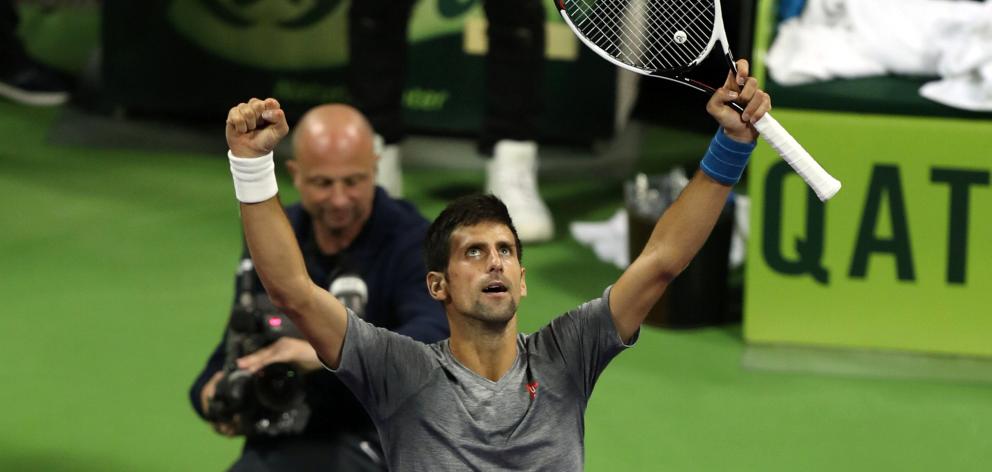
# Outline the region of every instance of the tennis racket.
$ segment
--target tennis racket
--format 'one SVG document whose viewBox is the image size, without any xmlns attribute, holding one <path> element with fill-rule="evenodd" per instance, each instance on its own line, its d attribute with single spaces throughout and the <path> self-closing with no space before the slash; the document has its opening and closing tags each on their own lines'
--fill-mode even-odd
<svg viewBox="0 0 992 472">
<path fill-rule="evenodd" d="M 716 91 L 715 87 L 684 76 L 708 56 L 717 42 L 721 45 L 723 54 L 730 68 L 736 73 L 736 67 L 725 33 L 719 0 L 554 0 L 564 21 L 584 44 L 606 60 L 622 68 L 644 75 L 672 81 L 710 95 Z M 766 114 L 753 125 L 759 133 L 814 191 L 822 202 L 836 195 L 842 184 L 825 171 L 810 155 L 770 114 Z M 740 113 L 744 109 L 734 102 L 729 104 Z"/>
</svg>

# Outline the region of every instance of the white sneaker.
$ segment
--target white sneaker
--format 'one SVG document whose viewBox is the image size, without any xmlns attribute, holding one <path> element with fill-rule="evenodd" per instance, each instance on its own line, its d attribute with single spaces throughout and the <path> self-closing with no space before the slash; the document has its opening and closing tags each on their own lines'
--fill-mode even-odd
<svg viewBox="0 0 992 472">
<path fill-rule="evenodd" d="M 402 172 L 400 162 L 400 148 L 398 144 L 382 145 L 380 150 L 376 177 L 376 184 L 384 188 L 391 197 L 400 198 L 403 196 L 403 185 Z"/>
<path fill-rule="evenodd" d="M 548 241 L 553 237 L 554 229 L 552 218 L 549 209 L 539 195 L 536 181 L 537 171 L 537 144 L 532 141 L 521 141 L 501 140 L 495 146 L 492 159 L 486 165 L 486 191 L 500 198 L 507 207 L 521 241 L 530 243 Z"/>
</svg>

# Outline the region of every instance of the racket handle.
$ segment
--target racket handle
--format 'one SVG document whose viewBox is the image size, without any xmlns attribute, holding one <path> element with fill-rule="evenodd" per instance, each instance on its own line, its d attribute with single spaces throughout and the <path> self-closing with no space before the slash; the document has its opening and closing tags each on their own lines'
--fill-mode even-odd
<svg viewBox="0 0 992 472">
<path fill-rule="evenodd" d="M 813 190 L 821 201 L 826 201 L 835 195 L 841 188 L 841 183 L 824 170 L 813 158 L 784 128 L 779 122 L 772 117 L 770 113 L 767 113 L 753 125 L 760 134 L 790 166 L 794 169 Z"/>
</svg>

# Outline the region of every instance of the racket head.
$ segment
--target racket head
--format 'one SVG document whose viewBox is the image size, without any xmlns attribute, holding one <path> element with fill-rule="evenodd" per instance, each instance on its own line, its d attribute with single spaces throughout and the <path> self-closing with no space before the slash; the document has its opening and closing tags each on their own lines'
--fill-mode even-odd
<svg viewBox="0 0 992 472">
<path fill-rule="evenodd" d="M 737 72 L 725 33 L 719 0 L 554 0 L 564 21 L 584 44 L 606 60 L 622 68 L 641 74 L 668 80 L 685 85 L 704 93 L 713 93 L 716 89 L 701 82 L 686 78 L 683 74 L 707 57 L 717 42 L 721 44 L 724 58 L 732 71 Z M 814 190 L 819 198 L 824 201 L 834 196 L 841 187 L 841 183 L 827 173 L 769 113 L 754 125 L 781 157 L 786 160 Z M 739 112 L 744 111 L 739 104 L 728 103 Z"/>
<path fill-rule="evenodd" d="M 724 30 L 719 0 L 555 0 L 555 4 L 566 23 L 586 46 L 615 65 L 642 74 L 665 78 L 679 77 L 706 58 L 717 41 L 723 45 L 725 52 L 729 52 Z"/>
</svg>

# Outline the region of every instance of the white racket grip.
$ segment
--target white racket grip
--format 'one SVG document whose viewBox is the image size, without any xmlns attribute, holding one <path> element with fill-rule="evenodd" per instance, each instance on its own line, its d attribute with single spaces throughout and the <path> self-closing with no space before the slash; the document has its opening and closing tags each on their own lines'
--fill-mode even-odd
<svg viewBox="0 0 992 472">
<path fill-rule="evenodd" d="M 803 179 L 814 191 L 821 201 L 826 201 L 835 195 L 841 188 L 841 183 L 825 171 L 813 158 L 782 126 L 779 122 L 772 117 L 770 113 L 766 114 L 754 124 L 755 128 L 768 143 Z"/>
</svg>

